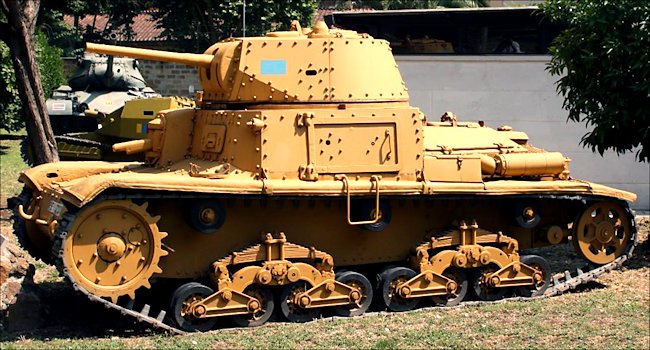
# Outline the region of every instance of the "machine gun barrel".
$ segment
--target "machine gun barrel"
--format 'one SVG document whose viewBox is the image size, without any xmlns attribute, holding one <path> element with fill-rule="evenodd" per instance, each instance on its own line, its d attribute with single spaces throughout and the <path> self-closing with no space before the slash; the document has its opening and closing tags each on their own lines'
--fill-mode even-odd
<svg viewBox="0 0 650 350">
<path fill-rule="evenodd" d="M 167 51 L 117 46 L 92 43 L 86 43 L 86 50 L 90 52 L 105 54 L 109 55 L 124 56 L 141 59 L 179 63 L 191 66 L 201 67 L 209 69 L 214 57 L 214 55 L 186 53 L 179 53 Z"/>
</svg>

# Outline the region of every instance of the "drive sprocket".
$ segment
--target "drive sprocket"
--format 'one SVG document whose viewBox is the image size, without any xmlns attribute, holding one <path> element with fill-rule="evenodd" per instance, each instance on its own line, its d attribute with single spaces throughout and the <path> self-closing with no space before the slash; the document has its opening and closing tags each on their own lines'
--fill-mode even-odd
<svg viewBox="0 0 650 350">
<path fill-rule="evenodd" d="M 139 205 L 127 200 L 106 200 L 91 205 L 81 211 L 77 215 L 67 214 L 58 237 L 62 239 L 58 254 L 64 273 L 72 282 L 95 296 L 108 297 L 115 303 L 120 296 L 127 295 L 134 299 L 136 290 L 142 287 L 150 288 L 149 278 L 154 274 L 163 272 L 158 264 L 161 257 L 168 254 L 162 247 L 162 240 L 168 234 L 159 230 L 156 223 L 160 217 L 152 217 L 146 210 L 147 204 Z"/>
</svg>

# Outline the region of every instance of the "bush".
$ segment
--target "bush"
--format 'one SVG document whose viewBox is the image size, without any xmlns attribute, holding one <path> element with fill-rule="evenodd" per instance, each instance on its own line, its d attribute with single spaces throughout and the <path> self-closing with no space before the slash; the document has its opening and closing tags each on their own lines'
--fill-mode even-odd
<svg viewBox="0 0 650 350">
<path fill-rule="evenodd" d="M 590 0 L 550 0 L 542 6 L 547 17 L 553 21 L 564 23 L 567 27 L 555 40 L 551 49 L 552 58 L 548 68 L 552 75 L 562 76 L 557 83 L 557 90 L 565 97 L 564 106 L 569 112 L 569 119 L 578 122 L 584 122 L 593 129 L 583 136 L 582 143 L 602 155 L 605 150 L 612 149 L 619 153 L 624 153 L 638 149 L 637 160 L 648 162 L 650 158 L 650 0 L 620 0 L 612 1 Z"/>
<path fill-rule="evenodd" d="M 0 128 L 10 131 L 15 131 L 24 127 L 24 116 L 17 89 L 14 70 L 12 60 L 9 49 L 4 42 L 0 42 L 0 78 L 3 83 L 0 89 Z M 41 75 L 44 92 L 46 98 L 51 95 L 52 91 L 65 82 L 62 57 L 63 50 L 49 45 L 45 34 L 38 32 L 36 36 L 36 49 L 37 61 Z"/>
</svg>

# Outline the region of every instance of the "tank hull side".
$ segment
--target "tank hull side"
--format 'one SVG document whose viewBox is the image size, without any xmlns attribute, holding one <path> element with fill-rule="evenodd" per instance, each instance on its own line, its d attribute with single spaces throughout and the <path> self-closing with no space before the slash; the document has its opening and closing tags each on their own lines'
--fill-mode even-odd
<svg viewBox="0 0 650 350">
<path fill-rule="evenodd" d="M 149 210 L 156 215 L 160 215 L 159 227 L 170 234 L 164 243 L 175 251 L 161 261 L 162 277 L 179 278 L 197 278 L 209 272 L 211 263 L 226 256 L 234 251 L 240 251 L 259 242 L 265 233 L 284 233 L 289 241 L 307 247 L 315 247 L 332 255 L 336 266 L 366 265 L 381 263 L 403 263 L 408 259 L 414 247 L 448 230 L 458 227 L 460 220 L 476 220 L 481 228 L 494 232 L 501 232 L 518 240 L 521 249 L 549 245 L 543 229 L 553 224 L 566 228 L 580 212 L 583 197 L 576 196 L 572 199 L 558 199 L 549 197 L 514 196 L 507 198 L 496 198 L 481 196 L 458 195 L 454 196 L 403 196 L 386 198 L 383 202 L 390 207 L 392 218 L 386 229 L 380 232 L 371 232 L 360 226 L 349 226 L 346 219 L 346 201 L 340 198 L 322 197 L 268 197 L 246 198 L 239 196 L 212 196 L 208 198 L 223 203 L 226 218 L 222 227 L 212 234 L 201 233 L 191 228 L 187 223 L 187 208 L 195 199 L 191 198 L 170 200 L 149 200 Z M 544 217 L 535 230 L 519 227 L 514 219 L 516 208 L 523 203 L 535 206 Z"/>
</svg>

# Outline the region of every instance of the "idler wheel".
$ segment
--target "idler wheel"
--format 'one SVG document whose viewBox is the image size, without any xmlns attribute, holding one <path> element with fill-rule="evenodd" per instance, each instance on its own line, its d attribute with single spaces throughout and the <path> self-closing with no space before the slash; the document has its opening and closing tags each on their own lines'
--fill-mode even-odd
<svg viewBox="0 0 650 350">
<path fill-rule="evenodd" d="M 298 281 L 298 282 L 286 285 L 282 288 L 280 295 L 280 308 L 282 313 L 286 319 L 292 322 L 301 323 L 310 321 L 318 317 L 319 309 L 315 308 L 303 308 L 296 299 L 296 296 L 312 288 L 312 287 L 307 281 Z"/>
<path fill-rule="evenodd" d="M 213 200 L 196 200 L 191 203 L 187 212 L 186 216 L 188 224 L 197 231 L 208 234 L 217 232 L 225 222 L 226 214 L 225 208 L 221 202 Z"/>
<path fill-rule="evenodd" d="M 527 255 L 521 257 L 521 263 L 529 266 L 537 270 L 540 274 L 535 276 L 533 284 L 532 286 L 518 287 L 517 290 L 518 294 L 527 297 L 534 297 L 542 295 L 550 285 L 551 279 L 551 269 L 546 259 L 536 255 Z"/>
<path fill-rule="evenodd" d="M 90 205 L 82 210 L 69 226 L 62 247 L 61 255 L 71 281 L 95 296 L 110 297 L 115 303 L 120 296 L 127 295 L 134 299 L 136 290 L 141 287 L 150 288 L 149 277 L 162 271 L 158 265 L 160 258 L 168 254 L 162 248 L 162 240 L 167 234 L 159 231 L 156 223 L 158 219 L 151 216 L 146 210 L 146 204 L 139 205 L 127 200 L 108 200 Z"/>
<path fill-rule="evenodd" d="M 475 294 L 480 300 L 489 301 L 493 301 L 498 300 L 503 298 L 508 288 L 500 287 L 492 287 L 486 279 L 486 275 L 487 276 L 501 269 L 495 264 L 490 264 L 482 268 L 476 270 L 472 279 L 472 286 Z"/>
<path fill-rule="evenodd" d="M 469 289 L 469 284 L 467 276 L 463 269 L 454 267 L 449 267 L 443 271 L 442 275 L 452 280 L 456 283 L 456 287 L 455 291 L 451 292 L 445 296 L 436 296 L 432 297 L 432 299 L 436 305 L 443 306 L 454 306 L 459 304 L 466 296 Z"/>
<path fill-rule="evenodd" d="M 178 327 L 183 330 L 189 332 L 194 332 L 198 331 L 202 332 L 207 331 L 213 328 L 217 321 L 217 317 L 203 318 L 199 318 L 195 316 L 195 311 L 191 305 L 215 293 L 211 288 L 196 282 L 189 282 L 177 288 L 172 295 L 170 303 L 171 318 Z"/>
<path fill-rule="evenodd" d="M 617 203 L 605 202 L 601 202 L 592 205 L 585 210 L 578 220 L 577 224 L 574 225 L 572 241 L 577 252 L 592 263 L 601 265 L 609 263 L 622 254 L 631 238 L 631 232 L 630 221 L 624 208 Z"/>
<path fill-rule="evenodd" d="M 233 316 L 233 322 L 240 327 L 255 327 L 260 326 L 267 322 L 273 314 L 275 305 L 273 293 L 267 287 L 253 284 L 249 286 L 244 290 L 244 294 L 256 298 L 260 303 L 260 309 L 256 312 L 249 314 Z"/>
<path fill-rule="evenodd" d="M 338 306 L 334 308 L 334 312 L 339 316 L 350 317 L 362 315 L 369 308 L 373 298 L 373 292 L 371 283 L 365 276 L 359 273 L 351 271 L 347 271 L 339 274 L 336 278 L 337 281 L 358 289 L 361 294 L 355 304 L 343 306 Z"/>
<path fill-rule="evenodd" d="M 417 274 L 412 269 L 401 267 L 396 267 L 385 270 L 380 277 L 380 289 L 382 296 L 382 300 L 387 309 L 391 311 L 398 312 L 407 311 L 411 310 L 417 306 L 419 299 L 415 298 L 403 298 L 397 289 L 399 285 L 413 278 Z"/>
</svg>

